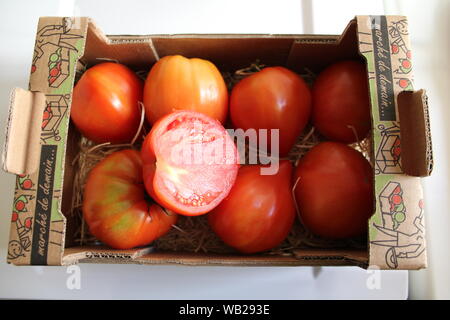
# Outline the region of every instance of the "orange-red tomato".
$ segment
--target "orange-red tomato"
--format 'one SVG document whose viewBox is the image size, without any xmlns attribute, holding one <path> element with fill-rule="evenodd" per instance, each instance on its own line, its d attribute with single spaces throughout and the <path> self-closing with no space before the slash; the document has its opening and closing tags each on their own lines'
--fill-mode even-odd
<svg viewBox="0 0 450 320">
<path fill-rule="evenodd" d="M 81 77 L 74 88 L 71 109 L 71 117 L 76 126 L 82 134 L 91 140 L 98 143 L 108 142 L 117 143 L 130 142 L 138 130 L 141 116 L 141 112 L 137 101 L 142 101 L 143 85 L 142 81 L 129 69 L 125 66 L 120 64 L 107 62 L 99 64 L 87 70 Z"/>
<path fill-rule="evenodd" d="M 120 249 L 127 249 L 148 244 L 166 233 L 177 220 L 177 214 L 168 214 L 158 205 L 147 200 L 143 184 L 142 163 L 139 152 L 131 149 L 116 152 L 106 157 L 91 170 L 86 182 L 83 201 L 83 216 L 89 227 L 90 232 L 98 239 L 113 248 Z"/>
<path fill-rule="evenodd" d="M 343 61 L 332 65 L 319 74 L 313 86 L 313 105 L 312 118 L 315 128 L 328 139 L 346 143 L 351 143 L 365 138 L 371 127 L 371 106 L 369 96 L 368 80 L 365 65 L 357 61 Z"/>
<path fill-rule="evenodd" d="M 159 60 L 152 68 L 145 82 L 144 93 L 144 101 L 147 119 L 152 124 L 165 115 L 177 110 L 190 110 L 200 112 L 224 123 L 226 119 L 228 110 L 228 92 L 223 78 L 221 74 L 214 64 L 209 61 L 197 58 L 189 59 L 179 55 L 166 56 Z"/>
<path fill-rule="evenodd" d="M 317 235 L 328 238 L 347 238 L 361 235 L 365 233 L 368 227 L 368 220 L 374 211 L 373 168 L 360 152 L 344 144 L 336 142 L 323 142 L 312 148 L 300 161 L 296 169 L 294 178 L 297 183 L 294 191 L 302 222 L 310 231 Z"/>
<path fill-rule="evenodd" d="M 279 151 L 282 156 L 286 155 L 290 150 L 307 123 L 309 119 L 311 107 L 311 94 L 309 88 L 302 78 L 293 72 L 283 67 L 268 67 L 252 75 L 245 78 L 233 87 L 230 100 L 230 114 L 233 125 L 244 130 L 251 129 L 279 129 Z M 271 149 L 271 139 L 269 134 L 267 146 Z"/>
<path fill-rule="evenodd" d="M 144 141 L 141 152 L 144 166 L 143 171 L 145 186 L 152 198 L 165 207 L 180 214 L 191 216 L 200 215 L 208 212 L 219 204 L 228 194 L 235 180 L 239 167 L 237 150 L 232 140 L 220 122 L 200 113 L 192 111 L 176 111 L 160 119 L 154 126 Z"/>
<path fill-rule="evenodd" d="M 291 185 L 292 165 L 287 161 L 281 161 L 279 171 L 274 175 L 261 175 L 259 165 L 250 165 L 241 167 L 234 185 L 229 195 L 212 211 L 208 215 L 209 224 L 214 232 L 228 245 L 244 253 L 255 253 L 271 249 L 281 243 L 287 236 L 292 227 L 295 217 L 295 207 L 292 194 Z"/>
</svg>

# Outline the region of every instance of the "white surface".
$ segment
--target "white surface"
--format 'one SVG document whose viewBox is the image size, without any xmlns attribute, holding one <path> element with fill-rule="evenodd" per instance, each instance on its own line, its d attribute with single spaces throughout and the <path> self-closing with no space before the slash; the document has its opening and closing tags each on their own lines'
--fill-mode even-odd
<svg viewBox="0 0 450 320">
<path fill-rule="evenodd" d="M 64 267 L 16 267 L 5 263 L 9 230 L 9 224 L 13 195 L 14 177 L 1 171 L 0 176 L 0 281 L 0 298 L 56 298 L 189 299 L 331 299 L 403 299 L 407 297 L 408 271 L 386 271 L 375 275 L 358 268 L 247 268 L 115 265 L 81 265 L 81 290 L 69 290 L 65 284 L 69 276 Z M 92 17 L 107 34 L 190 33 L 311 33 L 340 33 L 355 14 L 384 14 L 383 1 L 332 1 L 316 0 L 313 5 L 308 1 L 144 1 L 66 1 L 65 5 L 55 0 L 51 1 L 0 1 L 0 35 L 3 43 L 0 52 L 0 100 L 3 106 L 0 110 L 0 141 L 3 142 L 9 92 L 13 86 L 27 87 L 38 17 L 53 15 L 78 15 Z M 444 103 L 448 97 L 440 91 L 432 92 L 433 85 L 442 90 L 443 85 L 436 82 L 431 74 L 425 75 L 426 47 L 432 38 L 418 36 L 417 40 L 426 42 L 421 53 L 416 53 L 416 79 L 422 69 L 421 78 L 416 81 L 417 85 L 429 89 L 432 106 L 440 105 L 431 111 L 436 157 L 448 157 L 445 141 L 444 110 Z M 427 215 L 429 234 L 442 230 L 441 221 L 446 221 L 448 227 L 448 213 L 438 209 L 446 197 L 448 174 L 447 162 L 436 161 L 436 174 L 426 182 L 426 196 L 432 198 L 428 203 L 433 214 Z M 417 282 L 417 291 L 425 291 L 425 297 L 441 295 L 448 289 L 448 273 L 445 288 L 438 292 L 440 270 L 448 270 L 448 234 L 442 233 L 440 238 L 429 237 L 431 273 L 427 270 L 422 276 L 433 281 L 433 289 L 427 290 L 427 281 Z M 422 35 L 423 21 L 413 21 L 411 31 Z M 403 8 L 389 7 L 390 13 L 399 13 Z M 313 14 L 302 17 L 302 7 Z M 411 7 L 418 7 L 417 1 L 409 1 Z M 380 284 L 369 290 L 367 283 Z M 427 21 L 432 21 L 433 17 L 427 13 Z M 434 24 L 429 24 L 430 32 L 434 30 Z M 442 255 L 446 260 L 439 264 Z M 435 53 L 438 59 L 443 53 Z M 446 66 L 448 82 L 448 60 Z M 418 296 L 415 289 L 411 294 Z M 448 121 L 448 109 L 445 115 Z M 417 16 L 417 8 L 413 13 Z"/>
</svg>

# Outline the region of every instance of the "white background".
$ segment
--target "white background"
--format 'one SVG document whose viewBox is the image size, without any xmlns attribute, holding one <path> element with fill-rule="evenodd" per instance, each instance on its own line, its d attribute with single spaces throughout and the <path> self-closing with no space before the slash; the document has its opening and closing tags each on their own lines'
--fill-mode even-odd
<svg viewBox="0 0 450 320">
<path fill-rule="evenodd" d="M 129 299 L 402 299 L 408 298 L 408 278 L 410 298 L 450 298 L 449 263 L 449 174 L 449 144 L 446 139 L 450 134 L 449 87 L 449 1 L 445 0 L 424 1 L 341 1 L 309 0 L 245 1 L 241 0 L 215 1 L 208 0 L 184 1 L 82 1 L 16 1 L 0 2 L 0 36 L 2 40 L 0 55 L 0 141 L 4 141 L 4 128 L 10 89 L 16 86 L 27 88 L 38 16 L 74 15 L 91 16 L 106 34 L 197 33 L 302 33 L 339 34 L 356 14 L 403 14 L 409 16 L 416 88 L 427 88 L 429 95 L 435 160 L 436 164 L 433 176 L 424 180 L 425 191 L 429 268 L 423 271 L 383 271 L 380 275 L 380 288 L 370 289 L 367 285 L 373 275 L 362 269 L 347 267 L 334 268 L 288 267 L 284 268 L 148 266 L 126 265 L 80 265 L 81 277 L 81 290 L 69 290 L 65 284 L 69 276 L 65 267 L 17 267 L 6 264 L 7 247 L 14 182 L 12 175 L 0 171 L 0 298 Z"/>
</svg>

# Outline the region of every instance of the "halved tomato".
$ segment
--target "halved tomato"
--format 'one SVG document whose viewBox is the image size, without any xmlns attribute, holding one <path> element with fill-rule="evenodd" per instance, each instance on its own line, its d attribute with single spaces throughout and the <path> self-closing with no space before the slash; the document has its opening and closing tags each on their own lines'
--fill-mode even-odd
<svg viewBox="0 0 450 320">
<path fill-rule="evenodd" d="M 83 208 L 83 216 L 89 227 L 90 232 L 98 239 L 113 248 L 120 249 L 127 249 L 148 244 L 170 230 L 171 225 L 175 224 L 177 220 L 177 214 L 168 214 L 158 205 L 147 200 L 142 177 L 142 163 L 139 152 L 130 149 L 116 152 L 108 156 L 96 165 L 89 174 L 84 191 Z"/>
<path fill-rule="evenodd" d="M 220 122 L 198 112 L 190 111 L 176 111 L 162 118 L 155 124 L 145 140 L 141 152 L 144 165 L 144 181 L 147 190 L 153 198 L 163 206 L 178 213 L 189 216 L 200 215 L 208 212 L 218 205 L 228 194 L 234 183 L 238 170 L 238 153 L 232 140 Z"/>
</svg>

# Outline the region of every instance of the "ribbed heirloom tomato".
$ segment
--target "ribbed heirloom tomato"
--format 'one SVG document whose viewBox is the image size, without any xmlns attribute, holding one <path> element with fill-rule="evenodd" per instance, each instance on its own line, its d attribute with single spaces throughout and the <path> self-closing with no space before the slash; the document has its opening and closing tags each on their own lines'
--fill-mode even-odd
<svg viewBox="0 0 450 320">
<path fill-rule="evenodd" d="M 351 143 L 365 138 L 371 127 L 371 109 L 369 94 L 368 82 L 365 65 L 361 62 L 357 61 L 342 61 L 332 65 L 320 73 L 315 82 L 313 88 L 313 99 L 312 120 L 316 129 L 327 138 L 331 140 L 347 143 Z"/>
<path fill-rule="evenodd" d="M 166 56 L 159 60 L 152 68 L 145 81 L 144 96 L 144 101 L 147 119 L 152 124 L 165 115 L 177 110 L 190 110 L 199 112 L 207 115 L 223 123 L 225 122 L 228 110 L 228 92 L 225 83 L 221 74 L 214 64 L 209 61 L 197 58 L 189 59 L 179 55 Z"/>
<path fill-rule="evenodd" d="M 142 163 L 139 152 L 131 149 L 116 152 L 106 157 L 91 170 L 87 179 L 83 197 L 83 216 L 89 227 L 90 232 L 98 239 L 113 248 L 120 249 L 127 249 L 148 244 L 166 233 L 177 220 L 177 214 L 168 214 L 158 205 L 147 200 L 142 175 Z"/>
<path fill-rule="evenodd" d="M 309 88 L 302 78 L 293 72 L 283 67 L 268 67 L 243 79 L 233 87 L 230 100 L 230 114 L 232 122 L 235 128 L 240 128 L 244 130 L 251 129 L 279 129 L 279 153 L 283 156 L 289 152 L 307 123 L 309 119 L 311 107 L 311 94 Z M 271 136 L 269 131 L 267 145 L 270 151 L 271 146 Z"/>
<path fill-rule="evenodd" d="M 192 111 L 178 111 L 169 114 L 158 121 L 145 139 L 141 151 L 144 166 L 143 171 L 146 189 L 153 198 L 163 206 L 180 214 L 191 216 L 200 215 L 206 213 L 218 205 L 228 194 L 235 180 L 238 169 L 238 153 L 232 140 L 220 122 L 200 113 Z"/>
<path fill-rule="evenodd" d="M 328 238 L 346 238 L 363 235 L 368 227 L 368 220 L 373 213 L 374 205 L 373 176 L 372 167 L 360 152 L 344 144 L 336 142 L 323 142 L 312 148 L 300 161 L 296 169 L 294 177 L 296 184 L 294 191 L 302 222 L 314 234 Z"/>
<path fill-rule="evenodd" d="M 123 65 L 116 63 L 107 62 L 96 65 L 84 72 L 74 88 L 71 109 L 71 117 L 76 126 L 82 134 L 91 140 L 98 143 L 108 142 L 117 143 L 130 142 L 138 129 L 141 116 L 140 108 L 138 102 L 142 100 L 143 83 L 130 69 Z"/>
<path fill-rule="evenodd" d="M 234 185 L 229 195 L 212 211 L 208 215 L 209 224 L 214 232 L 228 245 L 243 253 L 255 253 L 271 249 L 281 243 L 287 236 L 292 227 L 295 217 L 295 207 L 292 194 L 291 185 L 292 166 L 289 161 L 281 161 L 278 172 L 273 175 L 261 175 L 261 165 L 250 165 L 241 167 Z"/>
</svg>

